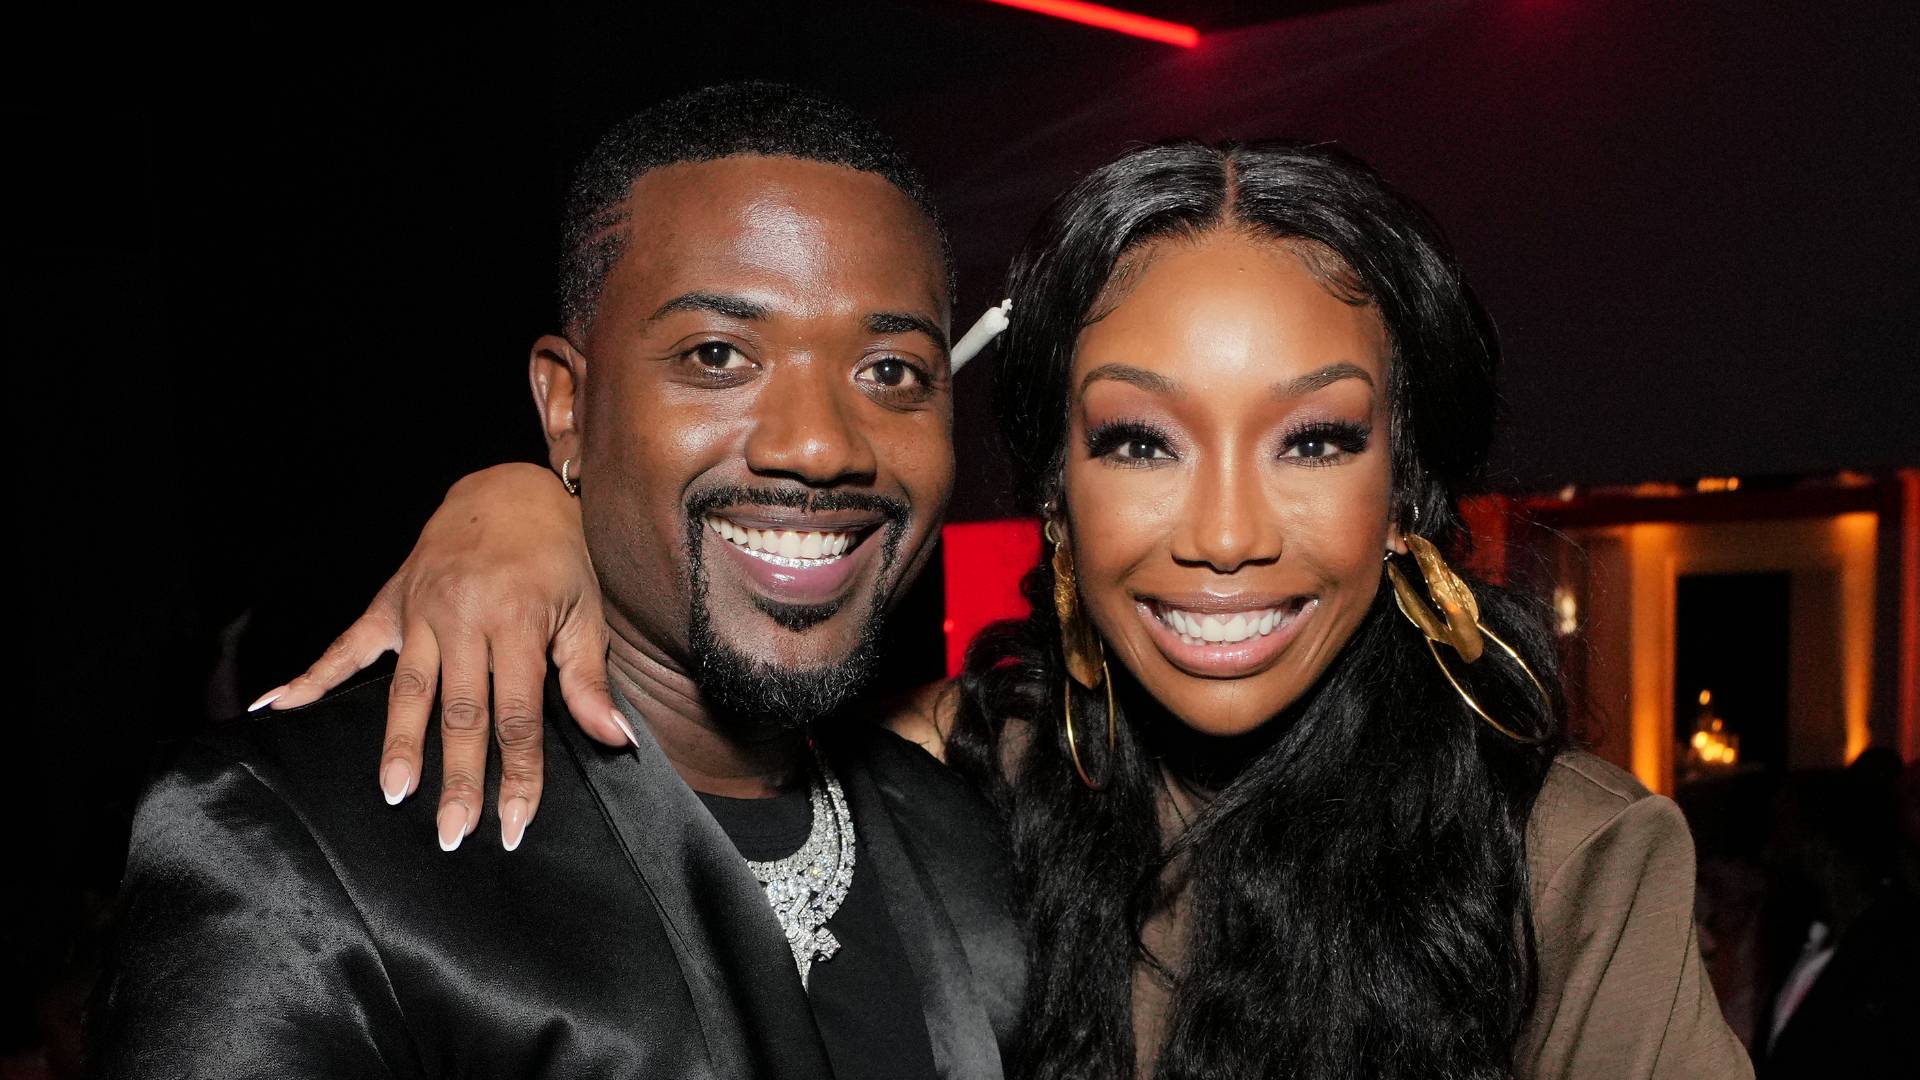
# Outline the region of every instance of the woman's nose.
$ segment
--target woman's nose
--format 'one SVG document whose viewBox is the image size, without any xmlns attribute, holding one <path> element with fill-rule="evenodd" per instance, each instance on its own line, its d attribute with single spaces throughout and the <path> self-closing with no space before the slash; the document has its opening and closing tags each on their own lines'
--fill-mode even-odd
<svg viewBox="0 0 1920 1080">
<path fill-rule="evenodd" d="M 1200 471 L 1191 489 L 1180 526 L 1175 533 L 1172 554 L 1181 563 L 1207 566 L 1220 573 L 1233 573 L 1244 566 L 1272 562 L 1282 554 L 1280 515 L 1263 484 L 1256 464 L 1242 462 L 1223 462 Z"/>
</svg>

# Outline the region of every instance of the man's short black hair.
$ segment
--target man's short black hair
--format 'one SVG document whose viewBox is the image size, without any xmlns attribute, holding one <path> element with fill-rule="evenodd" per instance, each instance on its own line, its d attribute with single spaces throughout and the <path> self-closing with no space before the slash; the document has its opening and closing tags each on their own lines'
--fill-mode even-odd
<svg viewBox="0 0 1920 1080">
<path fill-rule="evenodd" d="M 951 293 L 952 263 L 947 236 L 921 176 L 872 122 L 843 106 L 783 84 L 744 82 L 705 87 L 653 106 L 621 122 L 601 138 L 575 175 L 566 200 L 559 296 L 563 329 L 570 335 L 589 324 L 607 274 L 620 257 L 624 241 L 625 201 L 634 182 L 648 171 L 672 164 L 709 161 L 744 155 L 788 157 L 840 166 L 881 176 L 917 204 L 934 224 Z"/>
</svg>

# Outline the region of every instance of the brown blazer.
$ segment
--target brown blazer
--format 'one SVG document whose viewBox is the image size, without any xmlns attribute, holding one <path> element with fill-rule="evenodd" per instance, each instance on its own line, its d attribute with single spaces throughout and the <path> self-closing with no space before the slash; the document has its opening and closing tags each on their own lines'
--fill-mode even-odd
<svg viewBox="0 0 1920 1080">
<path fill-rule="evenodd" d="M 1700 957 L 1694 922 L 1695 855 L 1688 827 L 1673 801 L 1652 794 L 1632 776 L 1588 753 L 1570 752 L 1556 759 L 1531 817 L 1528 836 L 1534 925 L 1538 946 L 1540 980 L 1533 1016 L 1517 1047 L 1516 1075 L 1531 1079 L 1684 1080 L 1752 1077 L 1754 1071 L 1742 1046 L 1724 1020 Z"/>
</svg>

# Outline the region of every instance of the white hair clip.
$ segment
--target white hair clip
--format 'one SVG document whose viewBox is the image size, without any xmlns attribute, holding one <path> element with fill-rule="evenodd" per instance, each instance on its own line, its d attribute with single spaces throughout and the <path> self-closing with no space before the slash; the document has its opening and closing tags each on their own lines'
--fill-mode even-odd
<svg viewBox="0 0 1920 1080">
<path fill-rule="evenodd" d="M 1012 301 L 1008 299 L 984 313 L 950 350 L 950 370 L 955 374 L 969 361 L 977 355 L 997 336 L 1009 326 Z"/>
</svg>

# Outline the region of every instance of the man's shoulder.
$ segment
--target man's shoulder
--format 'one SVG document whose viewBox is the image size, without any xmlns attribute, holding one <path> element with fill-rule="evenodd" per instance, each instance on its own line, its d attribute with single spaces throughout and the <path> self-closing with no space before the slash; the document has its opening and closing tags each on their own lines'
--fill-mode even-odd
<svg viewBox="0 0 1920 1080">
<path fill-rule="evenodd" d="M 217 770 L 242 770 L 275 787 L 285 796 L 321 788 L 331 791 L 351 776 L 361 779 L 370 790 L 375 786 L 385 720 L 388 677 L 382 676 L 342 689 L 300 708 L 261 714 L 249 714 L 216 723 L 174 749 L 164 760 L 160 779 Z"/>
</svg>

